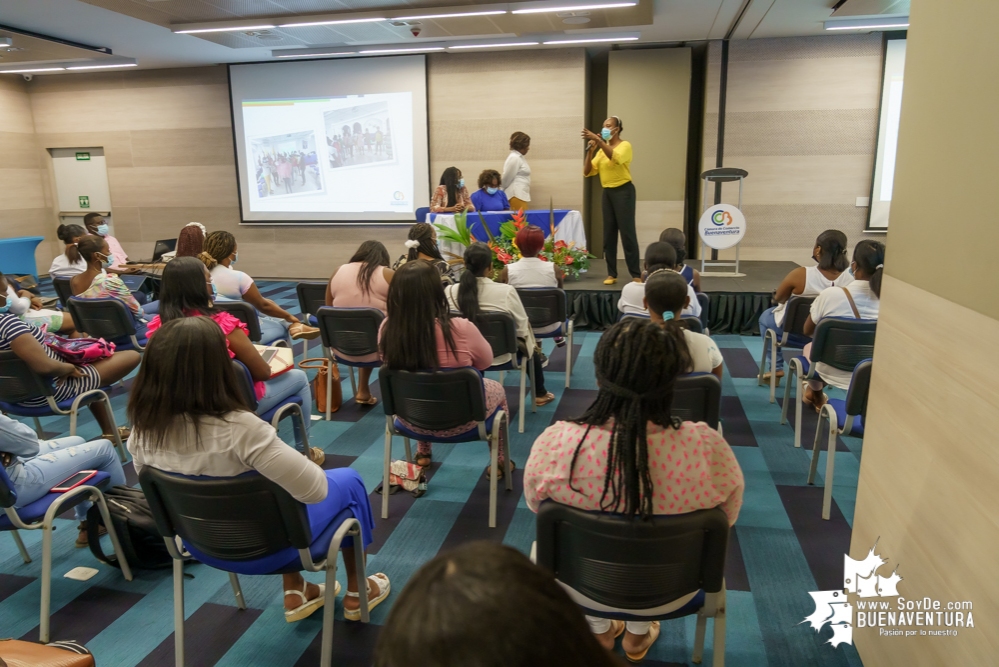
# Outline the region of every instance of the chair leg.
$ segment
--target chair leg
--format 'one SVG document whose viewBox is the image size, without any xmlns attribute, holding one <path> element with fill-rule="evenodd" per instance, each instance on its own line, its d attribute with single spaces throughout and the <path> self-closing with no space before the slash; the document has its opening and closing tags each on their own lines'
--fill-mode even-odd
<svg viewBox="0 0 999 667">
<path fill-rule="evenodd" d="M 518 433 L 524 433 L 524 426 L 526 406 L 525 402 L 526 384 L 526 367 L 529 361 L 525 360 L 521 366 L 520 373 L 519 400 Z"/>
<path fill-rule="evenodd" d="M 506 490 L 513 491 L 512 466 L 510 448 L 509 425 L 509 416 L 504 413 L 502 427 L 498 434 L 499 442 L 502 444 L 504 456 L 504 475 Z"/>
<path fill-rule="evenodd" d="M 114 446 L 118 453 L 120 461 L 125 464 L 127 457 L 124 444 L 121 439 L 116 422 L 114 418 L 113 409 L 109 397 L 105 394 L 101 400 L 104 404 L 107 411 L 111 426 L 113 442 Z M 78 413 L 75 410 L 71 415 L 71 423 L 72 431 L 71 435 L 75 435 L 75 422 Z"/>
<path fill-rule="evenodd" d="M 44 439 L 44 431 L 40 421 L 38 417 L 33 417 L 36 432 L 40 439 Z"/>
<path fill-rule="evenodd" d="M 776 373 L 777 366 L 776 362 L 777 354 L 783 354 L 778 350 L 776 334 L 771 336 L 771 362 L 770 387 L 770 403 L 775 403 L 776 386 L 777 378 Z"/>
<path fill-rule="evenodd" d="M 334 616 L 336 573 L 336 557 L 332 558 L 327 560 L 327 567 L 325 571 L 325 583 L 323 621 L 321 644 L 321 667 L 332 667 L 332 646 L 334 626 Z"/>
<path fill-rule="evenodd" d="M 820 447 L 820 436 L 822 429 L 822 423 L 825 418 L 825 410 L 819 416 L 814 439 L 808 476 L 807 479 L 807 484 L 814 485 L 815 476 L 817 471 Z"/>
<path fill-rule="evenodd" d="M 409 437 L 404 437 L 404 441 L 406 461 L 409 463 L 415 462 L 414 461 L 411 449 L 411 443 Z"/>
<path fill-rule="evenodd" d="M 796 364 L 793 360 L 789 365 L 784 390 L 784 394 L 782 406 L 780 424 L 783 425 L 787 423 L 787 417 L 791 385 L 794 381 L 796 376 L 795 371 Z"/>
<path fill-rule="evenodd" d="M 570 325 L 568 329 L 568 335 L 566 359 L 565 384 L 565 388 L 570 388 L 570 383 L 572 363 L 573 345 L 573 327 Z"/>
<path fill-rule="evenodd" d="M 247 606 L 242 592 L 238 577 L 235 573 L 230 572 L 229 577 L 230 583 L 237 603 L 237 607 L 241 610 L 246 610 Z"/>
<path fill-rule="evenodd" d="M 126 558 L 110 516 L 104 496 L 100 491 L 95 491 L 90 500 L 96 504 L 109 536 L 112 543 L 112 547 L 120 565 L 123 577 L 128 581 L 132 581 L 133 577 L 130 567 Z"/>
<path fill-rule="evenodd" d="M 505 382 L 505 371 L 500 371 L 498 372 L 499 376 L 499 382 L 502 386 Z"/>
<path fill-rule="evenodd" d="M 528 383 L 528 388 L 530 395 L 530 405 L 532 413 L 537 413 L 537 406 L 536 401 L 537 397 L 535 379 L 535 369 L 533 360 L 525 360 L 528 375 L 527 379 Z"/>
<path fill-rule="evenodd" d="M 327 375 L 327 382 L 326 395 L 327 399 L 326 404 L 326 420 L 331 421 L 332 389 L 333 377 L 332 368 L 332 364 L 335 363 L 332 359 L 332 354 L 327 355 L 330 360 L 330 364 L 331 366 Z"/>
<path fill-rule="evenodd" d="M 795 411 L 794 440 L 794 447 L 801 448 L 802 422 L 802 416 L 804 400 L 804 388 L 806 385 L 802 378 L 800 373 L 796 379 L 795 392 L 796 392 Z"/>
<path fill-rule="evenodd" d="M 352 395 L 356 397 L 357 391 L 357 381 L 355 377 L 355 371 L 353 366 L 349 366 L 349 372 L 351 383 L 352 391 Z"/>
<path fill-rule="evenodd" d="M 42 558 L 40 615 L 39 632 L 39 641 L 44 644 L 50 643 L 50 614 L 51 592 L 52 546 L 52 534 L 54 527 L 47 521 L 42 529 L 43 533 Z"/>
<path fill-rule="evenodd" d="M 387 425 L 386 427 L 385 436 L 385 446 L 383 466 L 382 499 L 382 509 L 381 513 L 382 519 L 387 519 L 389 515 L 389 500 L 390 480 L 389 481 L 390 472 L 392 435 Z"/>
<path fill-rule="evenodd" d="M 828 435 L 826 472 L 825 475 L 822 514 L 823 520 L 829 520 L 831 515 L 831 508 L 836 445 L 837 430 L 831 422 Z"/>
<path fill-rule="evenodd" d="M 173 566 L 174 610 L 175 639 L 174 643 L 175 651 L 175 667 L 184 667 L 184 592 L 183 569 L 183 561 L 174 558 Z"/>
<path fill-rule="evenodd" d="M 724 667 L 725 651 L 726 614 L 725 591 L 723 588 L 722 593 L 722 602 L 716 613 L 714 618 L 713 639 L 713 667 Z"/>
<path fill-rule="evenodd" d="M 490 447 L 490 466 L 489 509 L 489 520 L 488 524 L 490 528 L 496 528 L 496 522 L 497 493 L 498 479 L 498 455 L 500 444 L 497 435 L 494 422 L 494 427 L 493 432 L 490 436 L 489 449 Z M 498 420 L 502 415 L 497 415 Z"/>
<path fill-rule="evenodd" d="M 762 386 L 764 384 L 763 377 L 766 367 L 766 355 L 767 343 L 769 339 L 769 328 L 764 333 L 762 343 L 763 343 L 759 365 L 758 376 L 758 386 Z"/>
<path fill-rule="evenodd" d="M 694 648 L 691 661 L 695 664 L 701 664 L 703 657 L 703 651 L 705 639 L 707 618 L 702 609 L 697 615 Z"/>
<path fill-rule="evenodd" d="M 355 547 L 354 551 L 355 557 L 355 569 L 358 582 L 366 582 L 367 578 L 366 573 L 366 567 L 364 549 Z M 366 584 L 363 588 L 359 585 L 358 589 L 361 618 L 361 623 L 370 623 L 369 601 L 368 603 Z M 360 530 L 354 541 L 360 540 Z"/>
<path fill-rule="evenodd" d="M 24 563 L 27 564 L 31 563 L 32 561 L 20 536 L 17 530 L 12 530 L 11 534 L 18 549 Z"/>
</svg>

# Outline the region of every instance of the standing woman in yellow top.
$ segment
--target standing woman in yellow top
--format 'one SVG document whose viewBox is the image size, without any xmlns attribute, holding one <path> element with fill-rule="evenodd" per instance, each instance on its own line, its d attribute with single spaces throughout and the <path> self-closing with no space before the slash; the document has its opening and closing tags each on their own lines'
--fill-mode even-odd
<svg viewBox="0 0 999 667">
<path fill-rule="evenodd" d="M 584 128 L 582 137 L 588 140 L 586 155 L 584 159 L 584 177 L 599 174 L 603 190 L 602 207 L 604 231 L 604 251 L 609 273 L 603 284 L 611 285 L 617 283 L 617 237 L 619 231 L 629 273 L 634 281 L 641 282 L 640 256 L 635 223 L 636 193 L 630 174 L 630 164 L 632 160 L 632 145 L 619 137 L 623 128 L 620 118 L 612 116 L 605 120 L 600 135 Z"/>
</svg>

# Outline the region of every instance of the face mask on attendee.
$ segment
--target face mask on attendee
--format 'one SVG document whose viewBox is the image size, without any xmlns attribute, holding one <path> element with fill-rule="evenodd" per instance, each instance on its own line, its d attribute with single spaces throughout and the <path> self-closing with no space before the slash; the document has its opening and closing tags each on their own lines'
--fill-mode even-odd
<svg viewBox="0 0 999 667">
<path fill-rule="evenodd" d="M 106 236 L 109 232 L 109 227 L 106 223 L 102 223 L 97 226 L 97 234 L 101 236 Z"/>
<path fill-rule="evenodd" d="M 235 252 L 231 261 L 231 265 L 234 265 L 238 260 L 238 252 Z"/>
<path fill-rule="evenodd" d="M 215 285 L 214 282 L 211 283 L 212 299 L 215 300 L 218 298 L 218 290 L 216 285 Z"/>
<path fill-rule="evenodd" d="M 612 133 L 611 129 L 604 127 L 601 131 L 601 136 L 604 141 L 609 141 L 612 137 Z"/>
<path fill-rule="evenodd" d="M 851 264 L 848 269 L 850 276 L 854 276 L 855 274 L 855 269 L 854 264 Z"/>
<path fill-rule="evenodd" d="M 487 193 L 491 195 L 495 195 L 498 191 L 498 188 L 494 187 L 487 187 L 486 189 Z"/>
<path fill-rule="evenodd" d="M 460 188 L 464 188 L 465 186 L 465 182 L 464 178 L 460 178 L 462 179 L 459 179 L 458 186 Z"/>
<path fill-rule="evenodd" d="M 109 256 L 105 256 L 104 255 L 105 259 L 101 260 L 103 270 L 104 269 L 109 269 L 113 264 L 113 259 Z M 104 253 L 99 253 L 102 255 Z"/>
<path fill-rule="evenodd" d="M 6 297 L 0 296 L 0 298 L 3 298 L 4 300 L 2 305 L 0 305 L 0 314 L 4 314 L 8 313 L 10 308 L 10 304 Z"/>
</svg>

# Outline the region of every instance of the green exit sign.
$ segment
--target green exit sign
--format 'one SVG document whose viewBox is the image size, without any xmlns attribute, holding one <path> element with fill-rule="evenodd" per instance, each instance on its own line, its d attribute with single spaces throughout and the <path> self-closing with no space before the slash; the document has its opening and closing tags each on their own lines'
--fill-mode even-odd
<svg viewBox="0 0 999 667">
<path fill-rule="evenodd" d="M 81 209 L 86 208 L 90 208 L 89 196 L 79 196 L 79 206 Z"/>
<path fill-rule="evenodd" d="M 89 152 L 76 152 L 75 156 L 77 161 L 88 161 L 92 158 Z"/>
</svg>

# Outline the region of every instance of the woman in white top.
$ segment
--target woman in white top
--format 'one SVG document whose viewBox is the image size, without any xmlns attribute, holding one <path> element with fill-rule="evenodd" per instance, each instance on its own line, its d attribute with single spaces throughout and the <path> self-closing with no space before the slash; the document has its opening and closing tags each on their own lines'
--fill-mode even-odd
<svg viewBox="0 0 999 667">
<path fill-rule="evenodd" d="M 230 477 L 256 471 L 279 486 L 305 505 L 313 535 L 319 535 L 341 511 L 348 509 L 360 523 L 363 546 L 371 544 L 374 521 L 361 475 L 349 468 L 324 470 L 278 438 L 275 428 L 252 413 L 245 405 L 221 328 L 207 317 L 171 319 L 150 340 L 129 397 L 128 414 L 134 426 L 128 444 L 137 474 L 145 466 L 180 475 Z M 289 622 L 301 620 L 323 606 L 323 585 L 307 584 L 299 572 L 283 574 L 285 619 Z M 347 590 L 343 603 L 346 618 L 358 621 L 360 614 L 353 541 L 343 543 Z M 368 577 L 369 608 L 373 608 L 389 594 L 390 583 L 383 573 Z M 297 552 L 286 562 L 271 556 L 273 570 L 278 571 L 299 561 Z M 203 556 L 187 545 L 196 559 Z"/>
<path fill-rule="evenodd" d="M 273 301 L 262 296 L 252 278 L 248 274 L 231 268 L 238 261 L 238 247 L 232 234 L 224 230 L 209 233 L 204 242 L 204 250 L 199 256 L 209 270 L 219 296 L 229 300 L 244 300 L 263 314 L 259 319 L 261 334 L 261 343 L 269 344 L 282 339 L 290 345 L 292 339 L 313 339 L 319 337 L 319 329 L 304 324 Z"/>
<path fill-rule="evenodd" d="M 845 287 L 834 286 L 824 289 L 811 305 L 810 314 L 804 325 L 806 335 L 812 336 L 818 323 L 823 319 L 831 317 L 870 320 L 878 319 L 885 250 L 885 245 L 877 241 L 866 239 L 857 244 L 849 270 L 854 280 Z M 804 401 L 812 404 L 819 411 L 826 400 L 822 389 L 827 384 L 847 390 L 853 373 L 839 370 L 818 362 L 816 369 L 820 379 L 810 381 L 804 393 Z M 804 349 L 803 355 L 808 359 L 811 346 L 810 342 Z"/>
<path fill-rule="evenodd" d="M 667 326 L 677 326 L 676 321 L 680 319 L 682 311 L 690 302 L 685 278 L 678 272 L 667 270 L 660 270 L 649 276 L 645 284 L 645 292 L 644 301 L 652 321 Z M 723 372 L 723 358 L 716 344 L 709 336 L 681 328 L 692 362 L 689 373 L 714 373 L 721 381 Z"/>
<path fill-rule="evenodd" d="M 853 283 L 854 277 L 846 270 L 849 264 L 847 257 L 847 237 L 843 232 L 836 230 L 827 230 L 817 237 L 811 258 L 817 262 L 817 266 L 801 267 L 792 270 L 783 280 L 776 290 L 774 298 L 778 305 L 764 311 L 759 318 L 760 336 L 764 335 L 767 329 L 774 330 L 779 338 L 783 333 L 782 327 L 787 302 L 792 295 L 809 296 L 816 296 L 825 289 L 832 286 L 841 287 Z M 783 366 L 784 362 L 782 354 L 778 354 L 775 366 L 778 384 L 784 375 Z M 789 346 L 803 347 L 809 341 L 798 336 L 790 336 Z M 769 383 L 770 373 L 764 373 L 764 381 Z M 766 346 L 766 355 L 769 360 L 771 348 Z"/>
<path fill-rule="evenodd" d="M 529 208 L 530 200 L 530 192 L 531 170 L 525 157 L 530 147 L 530 137 L 525 133 L 517 131 L 512 134 L 510 140 L 510 147 L 511 151 L 504 164 L 501 181 L 501 188 L 507 196 L 512 210 L 523 210 Z"/>
<path fill-rule="evenodd" d="M 646 279 L 655 272 L 665 270 L 675 272 L 674 267 L 676 263 L 676 252 L 671 244 L 664 242 L 654 242 L 647 247 L 645 254 L 645 273 Z M 618 303 L 619 311 L 624 314 L 632 314 L 645 315 L 649 314 L 644 301 L 646 286 L 640 279 L 635 279 L 623 287 Z M 686 306 L 682 307 L 682 315 L 687 316 L 700 317 L 701 308 L 693 287 L 688 284 L 686 294 L 689 298 Z"/>
<path fill-rule="evenodd" d="M 80 254 L 76 246 L 77 242 L 88 233 L 81 225 L 69 224 L 71 225 L 59 225 L 56 236 L 65 244 L 65 251 L 53 259 L 49 272 L 50 278 L 70 278 L 83 272 L 87 269 L 87 263 Z"/>
<path fill-rule="evenodd" d="M 491 279 L 493 274 L 493 253 L 485 243 L 472 243 L 464 253 L 465 270 L 458 285 L 450 285 L 444 290 L 450 309 L 460 311 L 464 318 L 474 323 L 481 312 L 506 312 L 515 319 L 517 337 L 525 342 L 525 350 L 534 352 L 536 342 L 525 310 L 514 286 L 495 282 Z M 546 405 L 555 399 L 555 395 L 545 390 L 541 355 L 531 354 L 535 389 L 535 401 L 538 406 Z M 509 353 L 494 358 L 493 365 L 503 364 L 510 360 Z"/>
<path fill-rule="evenodd" d="M 522 256 L 519 260 L 504 267 L 498 278 L 498 282 L 504 282 L 515 288 L 563 287 L 564 274 L 560 268 L 538 256 L 544 247 L 545 239 L 543 230 L 539 227 L 528 224 L 518 231 L 515 238 L 515 242 Z M 548 333 L 556 330 L 562 325 L 558 323 L 538 329 L 536 333 Z M 564 338 L 560 336 L 552 338 L 558 347 L 563 347 L 565 343 Z M 541 363 L 547 363 L 546 357 L 538 349 Z"/>
</svg>

